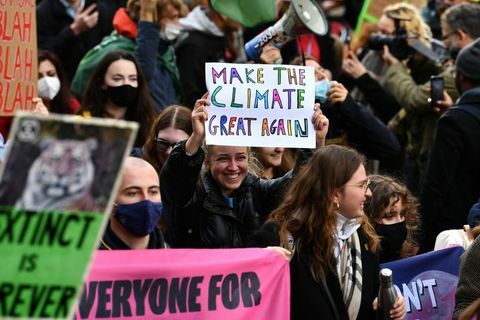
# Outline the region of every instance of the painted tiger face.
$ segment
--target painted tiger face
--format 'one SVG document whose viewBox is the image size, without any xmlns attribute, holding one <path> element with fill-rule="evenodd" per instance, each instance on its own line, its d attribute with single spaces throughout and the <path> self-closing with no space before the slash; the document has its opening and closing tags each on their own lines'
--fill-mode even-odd
<svg viewBox="0 0 480 320">
<path fill-rule="evenodd" d="M 64 210 L 83 209 L 87 203 L 86 197 L 90 195 L 90 190 L 94 177 L 95 168 L 91 159 L 91 153 L 97 148 L 97 140 L 93 138 L 82 141 L 76 140 L 59 140 L 47 138 L 41 141 L 40 145 L 43 150 L 40 155 L 34 162 L 29 171 L 26 187 L 20 201 L 21 207 L 28 210 Z"/>
</svg>

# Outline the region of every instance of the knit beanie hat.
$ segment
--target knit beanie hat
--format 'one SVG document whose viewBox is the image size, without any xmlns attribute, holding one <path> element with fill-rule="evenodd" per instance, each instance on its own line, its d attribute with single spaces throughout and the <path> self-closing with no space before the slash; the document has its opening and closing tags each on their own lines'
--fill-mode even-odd
<svg viewBox="0 0 480 320">
<path fill-rule="evenodd" d="M 462 49 L 459 54 L 456 60 L 456 70 L 468 78 L 475 81 L 480 81 L 480 37 Z"/>
</svg>

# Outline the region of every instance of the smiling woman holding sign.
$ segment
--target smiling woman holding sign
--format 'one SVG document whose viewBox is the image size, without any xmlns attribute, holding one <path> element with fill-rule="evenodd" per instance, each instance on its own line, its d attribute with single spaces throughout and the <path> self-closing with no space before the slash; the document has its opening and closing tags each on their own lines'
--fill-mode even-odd
<svg viewBox="0 0 480 320">
<path fill-rule="evenodd" d="M 249 173 L 250 152 L 248 147 L 230 146 L 207 146 L 205 151 L 201 147 L 205 137 L 205 123 L 208 118 L 207 108 L 210 104 L 206 95 L 196 102 L 192 115 L 193 134 L 186 141 L 176 145 L 161 172 L 161 188 L 163 203 L 173 211 L 173 224 L 176 241 L 174 247 L 230 248 L 244 247 L 247 239 L 259 226 L 278 201 L 287 182 L 289 182 L 306 158 L 311 155 L 310 150 L 302 150 L 295 169 L 277 179 L 263 180 Z M 322 113 L 317 103 L 312 119 L 316 132 L 317 147 L 323 146 L 328 128 L 328 120 Z M 201 174 L 202 164 L 206 170 Z"/>
</svg>

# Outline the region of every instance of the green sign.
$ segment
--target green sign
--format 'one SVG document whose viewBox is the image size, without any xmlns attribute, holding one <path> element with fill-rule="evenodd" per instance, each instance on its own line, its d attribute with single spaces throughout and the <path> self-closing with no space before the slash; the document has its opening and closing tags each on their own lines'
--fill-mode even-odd
<svg viewBox="0 0 480 320">
<path fill-rule="evenodd" d="M 138 125 L 120 120 L 94 119 L 83 119 L 79 117 L 53 115 L 46 117 L 25 113 L 18 113 L 14 120 L 5 159 L 2 164 L 0 185 L 0 318 L 28 318 L 71 319 L 76 301 L 80 298 L 83 282 L 87 274 L 90 262 L 106 224 L 119 183 L 121 169 L 125 158 L 130 152 Z"/>
<path fill-rule="evenodd" d="M 0 275 L 0 315 L 10 317 L 55 318 L 67 318 L 72 307 L 79 295 L 85 272 L 97 243 L 104 217 L 104 213 L 66 212 L 39 212 L 5 208 L 0 208 L 0 249 L 2 260 L 2 265 Z"/>
</svg>

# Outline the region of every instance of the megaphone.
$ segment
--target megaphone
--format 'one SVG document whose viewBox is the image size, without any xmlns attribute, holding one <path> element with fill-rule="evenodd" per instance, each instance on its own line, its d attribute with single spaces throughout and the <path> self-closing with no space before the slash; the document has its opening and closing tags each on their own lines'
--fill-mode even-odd
<svg viewBox="0 0 480 320">
<path fill-rule="evenodd" d="M 258 60 L 262 51 L 264 46 L 268 44 L 274 45 L 275 47 L 280 48 L 290 40 L 301 34 L 305 33 L 312 32 L 318 35 L 325 35 L 328 30 L 328 23 L 322 10 L 318 4 L 313 0 L 292 0 L 288 9 L 281 19 L 248 42 L 245 46 L 246 53 L 250 59 Z"/>
</svg>

